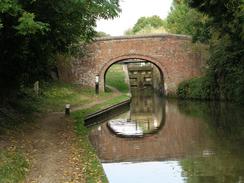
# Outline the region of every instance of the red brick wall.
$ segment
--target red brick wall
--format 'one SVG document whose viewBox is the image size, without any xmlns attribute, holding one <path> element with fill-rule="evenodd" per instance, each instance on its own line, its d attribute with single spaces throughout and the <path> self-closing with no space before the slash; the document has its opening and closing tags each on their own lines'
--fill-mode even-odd
<svg viewBox="0 0 244 183">
<path fill-rule="evenodd" d="M 165 34 L 163 35 L 135 36 L 133 37 L 117 37 L 101 38 L 96 40 L 87 46 L 87 53 L 85 57 L 80 59 L 74 59 L 68 71 L 72 73 L 71 82 L 84 85 L 94 86 L 97 73 L 100 77 L 100 89 L 104 90 L 104 75 L 109 67 L 116 62 L 128 59 L 143 59 L 151 62 L 158 66 L 162 72 L 164 77 L 165 92 L 167 95 L 176 94 L 177 85 L 182 81 L 197 76 L 201 75 L 201 69 L 204 62 L 198 52 L 193 50 L 193 47 L 191 42 L 191 38 L 187 36 Z M 61 69 L 60 76 L 65 75 L 64 69 Z"/>
</svg>

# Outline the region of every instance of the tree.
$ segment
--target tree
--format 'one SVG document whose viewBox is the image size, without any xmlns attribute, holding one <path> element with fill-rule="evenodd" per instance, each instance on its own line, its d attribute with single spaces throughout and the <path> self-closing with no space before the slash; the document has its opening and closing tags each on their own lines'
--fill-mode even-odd
<svg viewBox="0 0 244 183">
<path fill-rule="evenodd" d="M 244 16 L 243 12 L 244 8 L 244 2 L 239 0 L 227 0 L 224 2 L 220 0 L 213 0 L 215 1 L 205 0 L 204 2 L 197 0 L 189 0 L 188 2 L 190 6 L 205 14 L 209 16 L 209 29 L 211 33 L 211 37 L 209 39 L 211 49 L 210 50 L 210 54 L 208 76 L 211 77 L 215 84 L 216 88 L 214 92 L 218 94 L 220 98 L 235 99 L 244 102 L 244 60 L 243 56 L 244 52 L 244 48 L 243 44 L 244 38 Z"/>
<path fill-rule="evenodd" d="M 228 0 L 224 1 L 220 0 L 206 0 L 202 1 L 198 0 L 187 0 L 188 6 L 195 11 L 199 12 L 205 16 L 207 16 L 206 23 L 208 26 L 202 27 L 203 32 L 208 32 L 207 36 L 202 36 L 203 39 L 199 39 L 200 41 L 204 40 L 204 41 L 209 43 L 210 47 L 210 57 L 208 61 L 208 67 L 206 75 L 202 86 L 206 86 L 207 82 L 209 87 L 202 90 L 218 99 L 236 100 L 239 102 L 244 103 L 244 47 L 243 43 L 244 41 L 244 4 L 243 0 Z M 191 34 L 196 37 L 196 31 Z M 192 88 L 193 91 L 197 88 Z"/>
<path fill-rule="evenodd" d="M 46 1 L 40 0 L 22 0 L 18 1 L 14 0 L 0 0 L 0 49 L 1 53 L 0 58 L 0 96 L 7 96 L 11 94 L 16 94 L 20 87 L 31 84 L 36 80 L 47 80 L 49 77 L 49 72 L 54 66 L 55 61 L 54 59 L 56 54 L 60 52 L 70 52 L 70 49 L 81 42 L 86 42 L 92 40 L 96 33 L 94 29 L 96 25 L 96 20 L 100 18 L 108 19 L 117 16 L 120 10 L 119 7 L 118 0 L 100 0 L 96 1 L 82 0 L 50 0 Z"/>
<path fill-rule="evenodd" d="M 104 32 L 100 31 L 98 32 L 96 32 L 96 37 L 109 37 L 110 35 Z"/>
<path fill-rule="evenodd" d="M 208 17 L 205 15 L 189 7 L 187 3 L 184 1 L 181 0 L 177 1 L 173 1 L 173 6 L 172 4 L 171 10 L 166 20 L 167 22 L 167 31 L 172 33 L 179 34 L 191 35 L 192 36 L 194 41 L 198 40 L 199 41 L 204 42 L 208 40 L 209 33 L 207 28 L 208 24 L 207 23 Z"/>
<path fill-rule="evenodd" d="M 126 35 L 144 34 L 152 33 L 156 33 L 165 32 L 165 21 L 163 20 L 158 16 L 154 15 L 155 16 L 147 17 L 142 17 L 138 19 L 136 23 L 130 31 L 130 29 L 125 32 Z"/>
</svg>

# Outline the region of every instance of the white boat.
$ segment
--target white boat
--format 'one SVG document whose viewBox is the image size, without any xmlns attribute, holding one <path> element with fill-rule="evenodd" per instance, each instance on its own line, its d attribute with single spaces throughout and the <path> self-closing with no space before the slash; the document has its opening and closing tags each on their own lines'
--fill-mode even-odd
<svg viewBox="0 0 244 183">
<path fill-rule="evenodd" d="M 125 119 L 114 119 L 109 121 L 108 120 L 107 126 L 116 134 L 125 137 L 142 137 L 143 135 L 143 131 L 139 125 L 136 122 Z"/>
</svg>

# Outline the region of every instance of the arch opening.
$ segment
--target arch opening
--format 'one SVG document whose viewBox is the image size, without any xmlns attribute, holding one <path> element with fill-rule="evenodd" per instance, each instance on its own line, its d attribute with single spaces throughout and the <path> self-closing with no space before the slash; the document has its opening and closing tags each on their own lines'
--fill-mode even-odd
<svg viewBox="0 0 244 183">
<path fill-rule="evenodd" d="M 161 66 L 152 61 L 148 59 L 142 58 L 136 58 L 133 57 L 129 58 L 118 59 L 105 66 L 100 74 L 102 86 L 101 86 L 104 91 L 108 91 L 115 88 L 121 92 L 125 93 L 130 91 L 131 93 L 135 90 L 152 89 L 157 93 L 164 95 L 165 94 L 164 83 L 164 74 L 162 70 Z"/>
</svg>

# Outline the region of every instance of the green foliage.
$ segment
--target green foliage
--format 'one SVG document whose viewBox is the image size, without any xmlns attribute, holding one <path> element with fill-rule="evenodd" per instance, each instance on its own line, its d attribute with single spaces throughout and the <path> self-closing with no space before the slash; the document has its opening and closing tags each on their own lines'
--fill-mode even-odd
<svg viewBox="0 0 244 183">
<path fill-rule="evenodd" d="M 207 40 L 209 36 L 209 33 L 207 27 L 207 23 L 208 17 L 205 15 L 191 8 L 183 1 L 179 1 L 174 3 L 168 16 L 166 20 L 167 20 L 167 31 L 172 33 L 179 34 L 192 35 L 194 41 L 198 40 L 203 42 Z"/>
<path fill-rule="evenodd" d="M 17 100 L 13 105 L 20 111 L 25 114 L 27 113 L 31 113 L 35 111 L 42 111 L 46 112 L 59 111 L 63 111 L 64 109 L 65 104 L 71 104 L 72 107 L 78 106 L 87 103 L 91 102 L 96 99 L 101 99 L 110 95 L 106 93 L 100 93 L 99 97 L 95 94 L 95 90 L 94 88 L 82 87 L 78 85 L 73 84 L 69 84 L 58 82 L 54 82 L 52 83 L 41 83 L 40 88 L 40 95 L 36 96 L 33 90 L 34 89 L 26 88 L 22 90 L 25 90 L 20 93 L 25 94 L 21 96 L 22 100 Z"/>
<path fill-rule="evenodd" d="M 96 37 L 109 37 L 110 35 L 104 32 L 100 31 L 96 33 Z"/>
<path fill-rule="evenodd" d="M 43 23 L 38 21 L 34 21 L 35 15 L 32 13 L 30 13 L 24 12 L 22 16 L 18 19 L 19 24 L 15 27 L 18 31 L 18 33 L 24 36 L 26 35 L 35 34 L 38 32 L 41 32 L 43 35 L 47 30 L 48 32 L 48 24 Z"/>
<path fill-rule="evenodd" d="M 160 33 L 165 32 L 165 21 L 163 20 L 158 16 L 154 15 L 155 16 L 147 17 L 143 17 L 139 18 L 135 25 L 134 25 L 132 29 L 127 30 L 125 33 L 127 35 L 143 34 L 154 33 Z"/>
<path fill-rule="evenodd" d="M 155 15 L 151 17 L 143 17 L 139 18 L 137 22 L 134 26 L 132 30 L 134 33 L 138 32 L 144 28 L 148 26 L 150 26 L 156 28 L 163 26 L 164 26 L 164 21 L 158 16 Z"/>
<path fill-rule="evenodd" d="M 6 13 L 10 15 L 15 16 L 22 10 L 20 4 L 18 4 L 18 2 L 14 0 L 1 0 L 0 5 L 0 13 Z"/>
<path fill-rule="evenodd" d="M 98 18 L 112 18 L 118 15 L 119 7 L 118 0 L 93 1 L 69 0 L 63 0 L 57 1 L 53 0 L 47 1 L 35 0 L 20 1 L 12 0 L 1 0 L 0 5 L 0 53 L 1 51 L 0 60 L 0 103 L 7 98 L 14 98 L 22 86 L 27 86 L 34 83 L 37 80 L 43 80 L 48 81 L 50 78 L 50 72 L 55 70 L 55 61 L 54 59 L 57 53 L 65 53 L 69 52 L 71 47 L 79 46 L 81 42 L 86 42 L 92 40 L 96 33 L 94 29 Z"/>
<path fill-rule="evenodd" d="M 70 104 L 72 109 L 98 100 L 103 100 L 110 97 L 112 93 L 101 93 L 98 95 L 95 94 L 94 88 L 82 87 L 78 85 L 72 84 L 67 84 L 59 82 L 54 83 L 40 83 L 40 94 L 37 96 L 33 90 L 33 88 L 22 88 L 17 100 L 13 100 L 9 101 L 8 105 L 3 107 L 2 105 L 0 108 L 0 134 L 5 133 L 9 131 L 16 131 L 21 130 L 21 127 L 29 123 L 33 122 L 33 112 L 63 112 L 65 104 Z"/>
<path fill-rule="evenodd" d="M 47 85 L 42 88 L 42 94 L 38 97 L 39 103 L 40 104 L 36 103 L 39 105 L 39 110 L 44 111 L 63 111 L 64 109 L 65 104 L 70 104 L 73 106 L 85 103 L 85 102 L 89 101 L 89 97 L 90 99 L 96 93 L 90 88 L 85 88 L 87 89 L 82 88 L 77 85 L 68 84 L 60 83 L 53 83 L 48 85 Z"/>
<path fill-rule="evenodd" d="M 122 65 L 118 64 L 115 64 L 111 66 L 106 73 L 105 80 L 107 85 L 111 86 L 117 89 L 121 92 L 124 93 L 128 93 L 129 88 L 128 87 L 129 84 L 125 82 L 125 72 L 123 70 Z"/>
<path fill-rule="evenodd" d="M 201 13 L 208 17 L 206 20 L 206 26 L 200 27 L 203 31 L 201 32 L 208 32 L 207 36 L 199 37 L 195 31 L 191 33 L 196 39 L 196 40 L 208 42 L 210 45 L 210 57 L 208 61 L 208 67 L 205 78 L 208 80 L 210 92 L 206 88 L 202 88 L 202 90 L 208 97 L 208 92 L 215 98 L 221 99 L 234 100 L 244 104 L 244 62 L 243 58 L 244 50 L 243 42 L 244 37 L 243 36 L 244 28 L 243 24 L 244 16 L 243 12 L 244 2 L 236 0 L 228 0 L 224 2 L 220 0 L 207 0 L 203 1 L 195 0 L 188 0 L 188 5 L 196 11 L 196 10 Z"/>
<path fill-rule="evenodd" d="M 20 182 L 24 179 L 26 172 L 27 174 L 28 167 L 28 163 L 24 156 L 18 152 L 8 151 L 4 151 L 0 150 L 0 182 L 7 183 L 16 183 Z"/>
<path fill-rule="evenodd" d="M 205 77 L 200 77 L 198 78 L 194 78 L 190 80 L 186 81 L 183 82 L 179 84 L 177 91 L 177 95 L 181 98 L 200 99 L 212 99 L 215 97 L 211 95 L 210 91 L 211 91 L 210 87 L 211 87 L 209 83 L 208 84 L 208 79 Z"/>
</svg>

